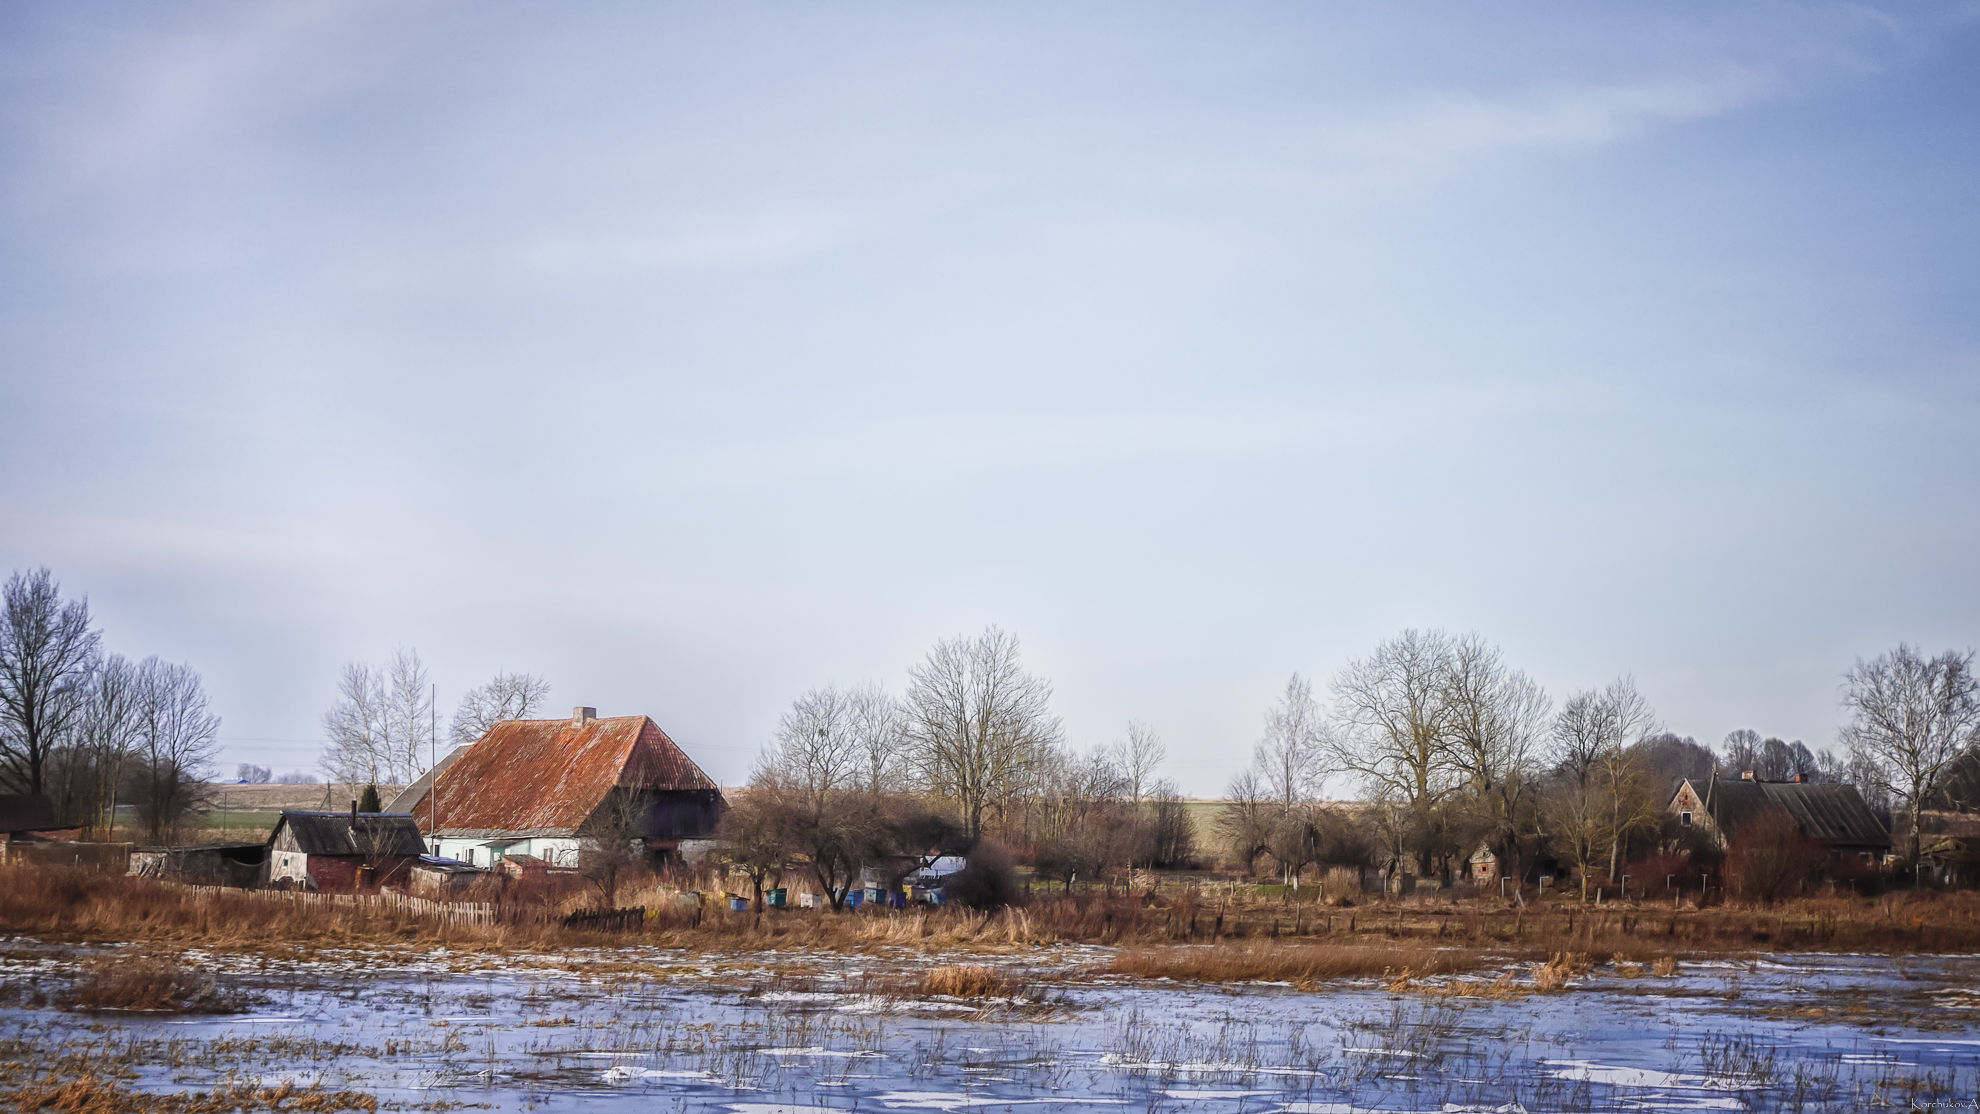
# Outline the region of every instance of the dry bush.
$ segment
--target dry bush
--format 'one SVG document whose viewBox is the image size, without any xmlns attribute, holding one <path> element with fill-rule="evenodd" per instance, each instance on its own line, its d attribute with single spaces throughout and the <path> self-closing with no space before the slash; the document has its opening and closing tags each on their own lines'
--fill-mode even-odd
<svg viewBox="0 0 1980 1114">
<path fill-rule="evenodd" d="M 1170 947 L 1127 950 L 1115 955 L 1108 969 L 1110 973 L 1209 982 L 1286 981 L 1305 988 L 1332 979 L 1391 975 L 1394 971 L 1406 969 L 1415 977 L 1455 973 L 1476 968 L 1476 958 L 1424 945 L 1343 946 L 1327 945 L 1267 945 L 1251 944 L 1214 947 Z"/>
<path fill-rule="evenodd" d="M 1676 974 L 1677 963 L 1674 957 L 1664 956 L 1655 960 L 1652 966 L 1652 974 L 1661 977 L 1671 977 Z"/>
<path fill-rule="evenodd" d="M 939 966 L 929 971 L 921 980 L 919 988 L 923 994 L 964 998 L 1015 997 L 1022 988 L 1022 983 L 1001 971 L 978 965 Z"/>
<path fill-rule="evenodd" d="M 1560 991 L 1571 977 L 1587 974 L 1593 968 L 1586 954 L 1570 953 L 1558 953 L 1551 960 L 1535 968 L 1533 979 L 1535 989 L 1542 992 Z"/>
<path fill-rule="evenodd" d="M 248 1008 L 247 996 L 223 985 L 216 979 L 167 960 L 144 957 L 115 957 L 91 962 L 63 1008 L 90 1011 L 108 1010 L 185 1013 L 233 1013 Z"/>
</svg>

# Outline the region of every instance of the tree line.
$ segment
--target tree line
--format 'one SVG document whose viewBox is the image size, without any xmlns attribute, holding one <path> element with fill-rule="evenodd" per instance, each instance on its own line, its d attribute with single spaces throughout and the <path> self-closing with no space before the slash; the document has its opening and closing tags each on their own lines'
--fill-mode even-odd
<svg viewBox="0 0 1980 1114">
<path fill-rule="evenodd" d="M 92 624 L 87 598 L 65 599 L 48 568 L 13 573 L 0 591 L 0 785 L 12 793 L 47 794 L 54 802 L 58 823 L 103 832 L 113 827 L 119 804 L 133 805 L 146 840 L 163 842 L 200 799 L 216 750 L 220 718 L 212 712 L 199 674 L 189 666 L 149 656 L 138 662 L 104 650 L 101 632 Z"/>
<path fill-rule="evenodd" d="M 1926 657 L 1907 645 L 1855 665 L 1843 678 L 1842 756 L 1743 729 L 1727 735 L 1718 753 L 1666 730 L 1629 675 L 1559 702 L 1479 635 L 1408 629 L 1347 664 L 1332 680 L 1324 706 L 1308 681 L 1294 674 L 1268 714 L 1250 765 L 1232 780 L 1216 828 L 1227 850 L 1249 872 L 1265 859 L 1288 881 L 1313 864 L 1404 871 L 1451 881 L 1479 848 L 1490 851 L 1503 873 L 1520 878 L 1543 855 L 1589 875 L 1615 876 L 1635 855 L 1675 850 L 1674 820 L 1664 812 L 1681 777 L 1702 782 L 1716 773 L 1855 785 L 1873 809 L 1902 808 L 1909 819 L 1906 860 L 1919 857 L 1923 812 L 1946 793 L 1962 760 L 1980 767 L 1980 705 L 1969 651 Z M 1330 782 L 1358 794 L 1353 808 L 1322 800 Z"/>
<path fill-rule="evenodd" d="M 970 850 L 973 874 L 959 885 L 988 891 L 975 899 L 992 904 L 1010 880 L 989 865 L 1009 851 L 1032 861 L 1046 879 L 1098 878 L 1125 867 L 1180 865 L 1195 855 L 1194 830 L 1175 784 L 1159 775 L 1167 749 L 1147 724 L 1131 722 L 1121 740 L 1081 754 L 1067 745 L 1061 720 L 1050 710 L 1051 684 L 1024 667 L 1017 638 L 994 626 L 977 636 L 942 640 L 909 672 L 906 690 L 897 698 L 878 683 L 813 689 L 797 697 L 783 714 L 746 787 L 733 796 L 722 834 L 730 864 L 757 884 L 790 871 L 810 878 L 836 907 L 865 874 L 890 884 L 940 855 Z"/>
</svg>

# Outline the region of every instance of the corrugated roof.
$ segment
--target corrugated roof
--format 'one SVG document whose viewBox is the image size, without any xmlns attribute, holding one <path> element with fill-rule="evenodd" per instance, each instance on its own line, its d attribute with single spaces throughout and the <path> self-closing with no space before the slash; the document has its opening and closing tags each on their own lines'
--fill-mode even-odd
<svg viewBox="0 0 1980 1114">
<path fill-rule="evenodd" d="M 616 788 L 719 792 L 719 788 L 648 716 L 633 716 L 612 718 L 508 721 L 496 724 L 436 779 L 438 830 L 443 834 L 482 836 L 498 834 L 574 835 Z M 416 801 L 398 801 L 425 827 L 434 811 L 422 796 Z"/>
<path fill-rule="evenodd" d="M 17 832 L 54 830 L 58 826 L 51 798 L 44 794 L 0 794 L 0 832 Z"/>
<path fill-rule="evenodd" d="M 343 812 L 294 811 L 284 810 L 268 840 L 272 847 L 286 826 L 301 853 L 314 856 L 422 856 L 427 849 L 412 817 L 403 815 L 359 813 L 354 828 L 351 814 Z"/>
<path fill-rule="evenodd" d="M 1774 811 L 1786 812 L 1805 835 L 1828 844 L 1855 847 L 1890 847 L 1890 835 L 1862 799 L 1855 786 L 1734 779 L 1718 779 L 1711 785 L 1706 806 L 1714 823 L 1731 839 L 1740 825 L 1764 813 Z"/>
</svg>

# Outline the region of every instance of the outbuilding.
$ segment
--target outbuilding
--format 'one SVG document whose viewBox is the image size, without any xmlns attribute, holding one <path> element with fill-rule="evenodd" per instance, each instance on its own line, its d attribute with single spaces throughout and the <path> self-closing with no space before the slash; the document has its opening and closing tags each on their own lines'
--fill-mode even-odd
<svg viewBox="0 0 1980 1114">
<path fill-rule="evenodd" d="M 376 813 L 357 813 L 354 807 L 350 812 L 283 811 L 267 843 L 266 881 L 270 886 L 349 893 L 385 885 L 409 885 L 411 868 L 425 851 L 418 828 L 410 816 Z"/>
</svg>

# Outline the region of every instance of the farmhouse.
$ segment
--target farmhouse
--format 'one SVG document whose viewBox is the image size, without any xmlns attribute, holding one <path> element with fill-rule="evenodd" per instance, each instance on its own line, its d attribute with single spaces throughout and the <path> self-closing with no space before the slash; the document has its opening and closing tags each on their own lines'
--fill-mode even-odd
<svg viewBox="0 0 1980 1114">
<path fill-rule="evenodd" d="M 1849 856 L 1878 862 L 1892 847 L 1889 833 L 1852 785 L 1810 784 L 1802 776 L 1793 781 L 1763 781 L 1747 770 L 1739 779 L 1711 777 L 1701 789 L 1687 778 L 1680 783 L 1667 808 L 1682 828 L 1700 829 L 1721 848 L 1734 839 L 1740 826 L 1767 815 L 1786 815 L 1801 833 L 1825 846 L 1834 858 Z"/>
<path fill-rule="evenodd" d="M 267 842 L 266 879 L 270 886 L 346 893 L 388 884 L 403 886 L 410 883 L 410 871 L 424 850 L 417 827 L 408 816 L 357 812 L 354 805 L 349 813 L 284 810 Z"/>
<path fill-rule="evenodd" d="M 593 839 L 636 842 L 646 854 L 657 857 L 677 856 L 682 842 L 707 838 L 714 831 L 724 805 L 719 787 L 647 716 L 599 718 L 593 708 L 579 707 L 569 720 L 502 721 L 393 803 L 395 810 L 410 813 L 428 839 L 430 854 L 486 868 L 513 856 L 528 856 L 550 868 L 576 867 L 581 841 Z"/>
</svg>

